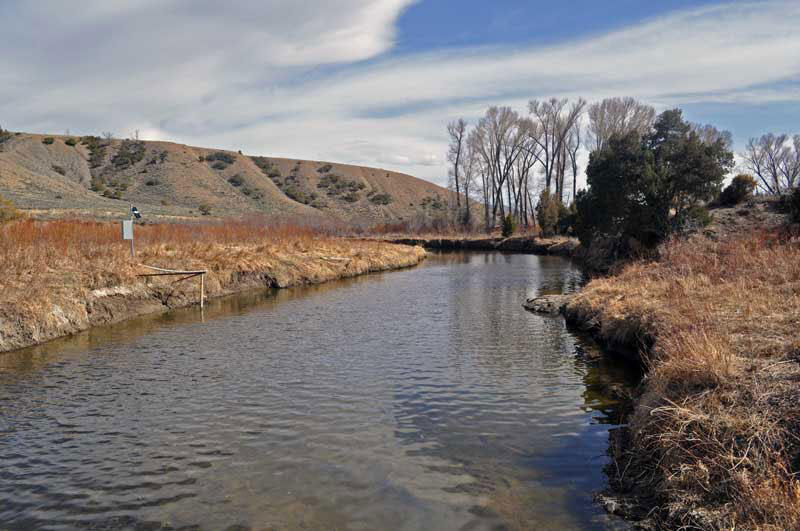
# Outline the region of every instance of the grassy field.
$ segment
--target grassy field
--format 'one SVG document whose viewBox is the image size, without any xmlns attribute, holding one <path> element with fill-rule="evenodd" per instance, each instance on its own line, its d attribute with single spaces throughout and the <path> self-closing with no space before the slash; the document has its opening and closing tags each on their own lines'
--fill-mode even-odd
<svg viewBox="0 0 800 531">
<path fill-rule="evenodd" d="M 190 281 L 176 284 L 173 277 L 150 280 L 147 284 L 136 275 L 148 272 L 141 264 L 170 269 L 208 271 L 205 282 L 207 296 L 214 297 L 256 287 L 280 287 L 324 281 L 418 264 L 426 254 L 421 248 L 336 238 L 305 226 L 270 223 L 257 220 L 198 224 L 168 224 L 135 227 L 136 259 L 130 258 L 129 242 L 122 242 L 120 224 L 73 221 L 36 221 L 28 219 L 0 224 L 0 351 L 25 346 L 108 322 L 113 322 L 135 315 L 198 302 L 197 283 Z"/>
<path fill-rule="evenodd" d="M 593 328 L 607 344 L 635 346 L 643 349 L 648 370 L 628 433 L 615 450 L 615 462 L 611 470 L 612 484 L 652 510 L 653 520 L 665 528 L 706 529 L 800 529 L 800 236 L 786 229 L 734 231 L 714 239 L 701 236 L 665 245 L 659 260 L 631 263 L 614 276 L 593 280 L 567 307 L 568 318 Z"/>
</svg>

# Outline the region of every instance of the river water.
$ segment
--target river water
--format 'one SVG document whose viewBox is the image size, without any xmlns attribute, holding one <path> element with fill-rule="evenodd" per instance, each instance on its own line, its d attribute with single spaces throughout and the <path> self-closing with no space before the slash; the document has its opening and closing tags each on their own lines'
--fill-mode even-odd
<svg viewBox="0 0 800 531">
<path fill-rule="evenodd" d="M 317 286 L 242 295 L 211 302 L 204 311 L 187 309 L 85 332 L 75 337 L 0 356 L 0 529 L 434 529 L 594 529 L 625 528 L 592 503 L 592 494 L 603 487 L 609 429 L 618 421 L 620 405 L 603 392 L 608 384 L 631 385 L 635 376 L 607 362 L 590 362 L 581 354 L 592 346 L 567 330 L 562 319 L 530 314 L 520 307 L 526 296 L 575 290 L 581 274 L 563 258 L 500 253 L 433 254 L 420 267 Z"/>
</svg>

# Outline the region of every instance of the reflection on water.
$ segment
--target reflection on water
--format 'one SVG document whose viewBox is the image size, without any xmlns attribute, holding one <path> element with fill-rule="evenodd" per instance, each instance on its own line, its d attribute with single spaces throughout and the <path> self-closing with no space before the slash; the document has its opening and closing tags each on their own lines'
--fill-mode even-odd
<svg viewBox="0 0 800 531">
<path fill-rule="evenodd" d="M 153 528 L 404 529 L 598 529 L 620 526 L 592 504 L 591 494 L 602 487 L 608 429 L 617 421 L 619 404 L 604 391 L 609 384 L 628 385 L 633 377 L 615 366 L 586 363 L 577 353 L 581 341 L 566 330 L 562 320 L 533 315 L 520 309 L 524 299 L 537 293 L 574 290 L 582 281 L 577 271 L 561 258 L 491 253 L 433 255 L 419 268 L 318 286 L 243 295 L 209 303 L 202 317 L 198 309 L 178 311 L 97 330 L 0 358 L 0 528 Z"/>
</svg>

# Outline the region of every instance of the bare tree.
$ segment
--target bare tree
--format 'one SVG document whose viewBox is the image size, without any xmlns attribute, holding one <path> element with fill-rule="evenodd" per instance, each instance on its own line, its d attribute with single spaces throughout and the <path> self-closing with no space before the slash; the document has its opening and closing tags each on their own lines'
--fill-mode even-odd
<svg viewBox="0 0 800 531">
<path fill-rule="evenodd" d="M 546 188 L 550 190 L 552 183 L 556 183 L 556 196 L 563 201 L 563 184 L 567 158 L 566 147 L 567 137 L 580 118 L 586 106 L 586 100 L 580 99 L 570 104 L 568 99 L 551 98 L 550 100 L 544 101 L 533 100 L 529 102 L 529 112 L 533 115 L 536 122 L 538 134 L 534 139 L 540 149 L 537 159 L 543 166 Z"/>
<path fill-rule="evenodd" d="M 800 184 L 800 134 L 790 138 L 787 134 L 777 135 L 770 133 L 757 138 L 751 138 L 741 156 L 744 160 L 744 166 L 758 177 L 760 188 L 768 194 L 778 195 L 793 189 Z"/>
<path fill-rule="evenodd" d="M 725 130 L 720 130 L 710 124 L 703 124 L 691 123 L 691 130 L 698 135 L 701 141 L 710 145 L 715 143 L 720 140 L 728 151 L 733 148 L 733 141 L 732 132 Z"/>
<path fill-rule="evenodd" d="M 639 102 L 635 99 L 630 97 L 620 98 L 621 97 L 607 98 L 588 107 L 589 120 L 588 129 L 589 138 L 592 143 L 592 148 L 601 151 L 613 135 L 623 135 L 633 131 L 643 135 L 651 128 L 655 120 L 656 112 L 653 107 Z"/>
<path fill-rule="evenodd" d="M 472 222 L 471 205 L 471 195 L 475 187 L 477 176 L 480 171 L 480 157 L 474 146 L 471 142 L 465 141 L 465 150 L 464 154 L 461 158 L 461 166 L 462 186 L 465 203 L 464 213 L 463 217 L 459 220 L 463 225 L 470 225 Z"/>
<path fill-rule="evenodd" d="M 452 165 L 451 169 L 454 179 L 457 207 L 460 211 L 461 203 L 460 197 L 461 193 L 460 178 L 461 160 L 463 155 L 466 138 L 467 123 L 463 119 L 459 119 L 449 123 L 447 127 L 448 134 L 450 137 L 450 143 L 448 151 L 448 159 Z"/>
<path fill-rule="evenodd" d="M 570 162 L 572 173 L 572 200 L 574 201 L 576 197 L 577 187 L 577 180 L 578 168 L 577 155 L 582 143 L 581 134 L 581 127 L 580 122 L 576 122 L 576 124 L 570 131 L 567 140 L 566 149 Z"/>
</svg>

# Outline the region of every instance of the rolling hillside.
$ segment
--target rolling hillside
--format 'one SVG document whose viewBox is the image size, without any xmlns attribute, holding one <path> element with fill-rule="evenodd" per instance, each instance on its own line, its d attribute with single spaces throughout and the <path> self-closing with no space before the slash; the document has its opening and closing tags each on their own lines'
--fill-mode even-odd
<svg viewBox="0 0 800 531">
<path fill-rule="evenodd" d="M 333 163 L 245 155 L 235 152 L 194 147 L 167 142 L 13 133 L 0 146 L 0 195 L 12 200 L 18 207 L 37 217 L 81 216 L 107 219 L 127 216 L 129 203 L 135 203 L 149 220 L 176 220 L 203 217 L 225 217 L 262 214 L 300 218 L 313 222 L 334 221 L 369 224 L 410 220 L 424 214 L 431 215 L 443 209 L 448 192 L 443 188 L 412 176 L 380 169 Z"/>
</svg>

